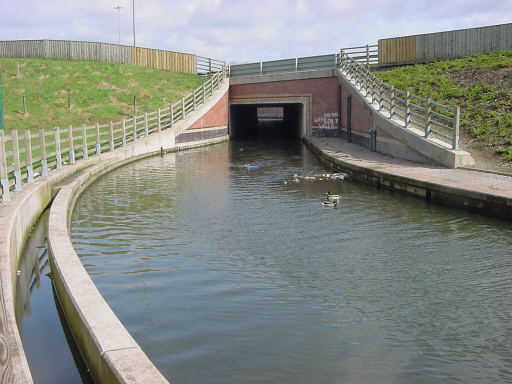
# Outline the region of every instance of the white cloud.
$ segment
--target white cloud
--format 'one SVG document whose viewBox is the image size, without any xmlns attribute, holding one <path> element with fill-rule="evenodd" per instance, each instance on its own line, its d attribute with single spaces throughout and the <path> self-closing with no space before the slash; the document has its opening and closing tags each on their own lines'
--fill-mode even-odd
<svg viewBox="0 0 512 384">
<path fill-rule="evenodd" d="M 394 0 L 351 1 L 347 0 L 184 0 L 135 0 L 137 45 L 148 47 L 194 53 L 203 56 L 211 56 L 228 61 L 257 61 L 335 52 L 341 47 L 375 43 L 381 38 L 512 22 L 512 1 L 489 2 L 485 3 L 478 0 L 448 0 L 441 2 L 429 0 L 406 1 Z M 0 40 L 19 39 L 62 39 L 113 42 L 118 42 L 118 14 L 114 7 L 121 5 L 121 43 L 132 45 L 132 0 L 25 0 L 24 2 L 4 1 L 0 15 Z"/>
</svg>

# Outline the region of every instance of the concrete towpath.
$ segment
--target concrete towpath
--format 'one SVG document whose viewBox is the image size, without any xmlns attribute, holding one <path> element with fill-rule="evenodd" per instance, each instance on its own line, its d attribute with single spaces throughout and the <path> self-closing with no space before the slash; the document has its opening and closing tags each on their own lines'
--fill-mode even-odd
<svg viewBox="0 0 512 384">
<path fill-rule="evenodd" d="M 312 137 L 305 140 L 311 149 L 327 164 L 337 169 L 348 173 L 355 179 L 380 186 L 389 189 L 403 192 L 449 205 L 453 205 L 512 220 L 512 175 L 494 173 L 469 169 L 449 169 L 441 166 L 421 164 L 394 158 L 378 153 L 369 151 L 364 147 L 346 142 L 339 138 L 320 138 Z"/>
</svg>

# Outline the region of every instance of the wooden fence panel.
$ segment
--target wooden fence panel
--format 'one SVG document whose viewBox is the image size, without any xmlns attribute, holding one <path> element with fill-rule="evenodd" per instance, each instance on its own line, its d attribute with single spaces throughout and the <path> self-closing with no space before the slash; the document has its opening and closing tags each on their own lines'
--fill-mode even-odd
<svg viewBox="0 0 512 384">
<path fill-rule="evenodd" d="M 415 36 L 408 36 L 406 37 L 402 37 L 387 39 L 382 39 L 378 41 L 379 49 L 379 64 L 407 63 L 416 61 L 416 40 Z"/>
<path fill-rule="evenodd" d="M 44 58 L 43 53 L 44 51 L 42 41 L 38 40 L 26 40 L 24 41 L 0 41 L 0 57 L 11 58 L 25 57 L 28 58 Z"/>
<path fill-rule="evenodd" d="M 182 53 L 159 50 L 146 48 L 132 47 L 132 64 L 134 65 L 145 66 L 160 69 L 169 70 L 177 72 L 192 73 L 196 73 L 196 62 L 195 55 Z"/>
<path fill-rule="evenodd" d="M 388 65 L 419 62 L 429 62 L 478 54 L 483 54 L 495 52 L 503 50 L 512 50 L 512 23 L 506 24 L 459 30 L 417 35 L 379 40 L 379 65 Z"/>
<path fill-rule="evenodd" d="M 48 40 L 19 40 L 17 41 L 0 41 L 0 57 L 13 58 L 42 58 L 72 60 L 112 62 L 145 66 L 161 69 L 187 73 L 196 73 L 196 55 L 153 49 L 125 46 L 105 43 L 72 41 Z"/>
<path fill-rule="evenodd" d="M 485 54 L 505 50 L 512 50 L 512 23 L 500 25 L 444 32 L 421 35 L 416 36 L 417 48 L 416 56 L 417 62 L 427 62 L 467 56 L 478 54 Z"/>
</svg>

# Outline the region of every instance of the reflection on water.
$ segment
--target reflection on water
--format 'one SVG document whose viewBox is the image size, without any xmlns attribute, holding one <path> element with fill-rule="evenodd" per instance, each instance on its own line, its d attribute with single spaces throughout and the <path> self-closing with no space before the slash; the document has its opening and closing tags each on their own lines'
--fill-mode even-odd
<svg viewBox="0 0 512 384">
<path fill-rule="evenodd" d="M 48 257 L 47 234 L 49 210 L 46 210 L 32 231 L 25 246 L 19 268 L 19 274 L 17 279 L 15 308 L 18 327 L 21 335 L 24 349 L 34 382 L 38 384 L 50 383 L 55 384 L 92 383 L 75 345 L 71 335 L 68 330 L 58 302 L 54 300 L 53 285 L 49 276 L 50 270 Z"/>
<path fill-rule="evenodd" d="M 231 143 L 138 161 L 112 172 L 90 187 L 79 201 L 72 219 L 72 241 L 93 279 L 113 309 L 159 369 L 174 383 L 281 382 L 285 383 L 438 382 L 503 382 L 512 379 L 512 280 L 512 224 L 438 206 L 404 196 L 343 181 L 288 183 L 294 176 L 328 171 L 299 143 Z M 321 202 L 326 191 L 344 196 L 338 208 L 323 207 Z"/>
</svg>

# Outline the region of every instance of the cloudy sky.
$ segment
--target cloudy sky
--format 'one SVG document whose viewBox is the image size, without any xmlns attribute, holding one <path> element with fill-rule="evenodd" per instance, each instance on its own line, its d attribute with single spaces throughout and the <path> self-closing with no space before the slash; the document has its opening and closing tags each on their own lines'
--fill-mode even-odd
<svg viewBox="0 0 512 384">
<path fill-rule="evenodd" d="M 231 63 L 274 59 L 332 53 L 343 47 L 377 43 L 378 39 L 382 38 L 499 24 L 512 22 L 512 0 L 375 0 L 371 1 L 323 0 L 135 0 L 136 43 L 140 46 L 191 53 L 225 60 Z M 118 43 L 118 16 L 120 15 L 121 44 L 133 45 L 132 24 L 132 0 L 0 0 L 0 40 L 25 39 L 53 39 L 95 41 Z M 115 10 L 116 5 L 123 7 L 120 12 Z"/>
</svg>

